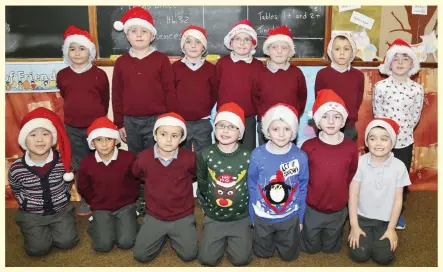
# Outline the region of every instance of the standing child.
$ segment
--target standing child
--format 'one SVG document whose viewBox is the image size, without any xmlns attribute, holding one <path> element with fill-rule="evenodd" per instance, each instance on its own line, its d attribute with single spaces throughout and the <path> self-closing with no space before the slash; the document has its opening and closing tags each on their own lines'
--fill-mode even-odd
<svg viewBox="0 0 443 272">
<path fill-rule="evenodd" d="M 358 151 L 356 143 L 349 139 L 345 138 L 340 129 L 344 127 L 348 114 L 344 101 L 332 90 L 325 89 L 318 92 L 316 100 L 313 106 L 313 115 L 315 123 L 320 130 L 318 137 L 310 139 L 303 143 L 302 150 L 306 152 L 309 162 L 310 179 L 308 185 L 307 206 L 304 219 L 300 245 L 302 250 L 309 253 L 315 253 L 321 251 L 328 253 L 338 253 L 342 247 L 343 241 L 343 229 L 348 213 L 347 205 L 349 196 L 349 185 L 356 172 L 358 164 Z"/>
<path fill-rule="evenodd" d="M 400 39 L 396 39 L 391 45 L 386 53 L 384 62 L 380 67 L 380 73 L 389 75 L 389 77 L 376 83 L 373 92 L 373 113 L 375 118 L 384 117 L 392 119 L 400 125 L 400 131 L 395 145 L 393 151 L 394 156 L 402 161 L 409 172 L 411 166 L 413 146 L 414 141 L 413 132 L 420 119 L 423 103 L 424 95 L 424 91 L 422 86 L 409 78 L 416 74 L 421 67 L 416 55 L 408 43 Z M 406 224 L 402 214 L 397 225 L 397 229 L 405 229 Z M 403 201 L 406 201 L 407 187 L 404 187 Z"/>
<path fill-rule="evenodd" d="M 181 102 L 177 104 L 177 113 L 184 117 L 186 121 L 187 131 L 187 137 L 184 147 L 191 150 L 193 146 L 195 152 L 199 152 L 212 143 L 212 126 L 210 122 L 210 115 L 217 98 L 217 82 L 215 66 L 211 63 L 205 60 L 202 56 L 207 49 L 207 39 L 205 29 L 197 26 L 189 26 L 183 31 L 181 39 L 181 46 L 184 56 L 181 60 L 173 63 L 172 67 L 174 71 L 175 79 L 175 87 L 177 91 L 177 100 Z"/>
<path fill-rule="evenodd" d="M 403 188 L 411 184 L 406 166 L 399 159 L 395 158 L 391 151 L 395 144 L 400 127 L 394 120 L 386 118 L 377 118 L 369 123 L 365 131 L 365 142 L 370 152 L 359 157 L 357 172 L 351 183 L 349 191 L 349 215 L 351 228 L 349 236 L 349 255 L 352 260 L 359 262 L 365 262 L 372 257 L 378 264 L 387 265 L 394 259 L 394 252 L 398 245 L 398 238 L 395 230 L 402 206 L 402 196 Z"/>
<path fill-rule="evenodd" d="M 138 226 L 137 219 L 135 202 L 139 194 L 140 186 L 140 182 L 133 177 L 132 170 L 132 165 L 135 160 L 133 153 L 123 150 L 117 149 L 116 145 L 121 142 L 118 129 L 113 122 L 106 117 L 100 117 L 93 122 L 87 131 L 89 147 L 96 150 L 81 161 L 78 184 L 78 189 L 90 205 L 93 219 L 89 222 L 88 232 L 91 237 L 94 250 L 101 252 L 109 252 L 116 243 L 119 248 L 126 249 L 132 248 L 134 244 Z"/>
<path fill-rule="evenodd" d="M 237 142 L 243 137 L 245 129 L 244 111 L 236 104 L 232 102 L 221 106 L 214 120 L 215 128 L 215 135 L 218 143 L 207 147 L 198 155 L 197 162 L 198 197 L 205 214 L 203 233 L 203 237 L 200 243 L 198 258 L 201 264 L 212 266 L 216 266 L 222 258 L 226 248 L 228 260 L 235 266 L 247 265 L 252 259 L 252 235 L 248 218 L 248 205 L 249 195 L 247 191 L 247 173 L 249 161 L 250 151 Z"/>
<path fill-rule="evenodd" d="M 250 195 L 249 212 L 254 229 L 253 249 L 256 255 L 262 258 L 271 258 L 277 248 L 281 259 L 287 261 L 295 260 L 299 256 L 300 250 L 299 241 L 306 204 L 307 187 L 309 176 L 308 159 L 304 151 L 300 150 L 292 141 L 296 138 L 298 126 L 298 117 L 297 110 L 290 105 L 279 103 L 268 109 L 262 118 L 262 132 L 269 141 L 265 144 L 258 147 L 252 152 L 249 168 L 248 189 Z"/>
<path fill-rule="evenodd" d="M 259 117 L 258 116 L 259 123 L 257 127 L 257 131 L 259 135 L 259 144 L 262 145 L 265 141 L 264 135 L 261 131 L 261 124 L 260 120 L 266 110 L 277 103 L 286 103 L 296 108 L 298 113 L 303 114 L 307 98 L 307 90 L 305 78 L 301 70 L 297 67 L 290 64 L 290 59 L 295 53 L 295 47 L 290 30 L 287 26 L 283 26 L 268 31 L 268 36 L 263 45 L 263 50 L 266 55 L 270 56 L 270 61 L 268 61 L 266 67 L 261 68 L 261 72 L 257 74 L 255 93 L 253 94 Z"/>
<path fill-rule="evenodd" d="M 140 231 L 137 235 L 134 250 L 134 258 L 141 262 L 150 262 L 156 257 L 169 237 L 172 247 L 183 261 L 192 261 L 197 256 L 197 239 L 194 212 L 195 200 L 193 196 L 193 181 L 196 175 L 196 163 L 195 153 L 177 146 L 186 139 L 186 127 L 184 119 L 176 113 L 168 113 L 159 116 L 154 126 L 154 138 L 157 143 L 153 148 L 146 149 L 140 153 L 132 168 L 134 175 L 142 179 L 146 186 L 145 194 L 147 214 L 144 216 Z"/>
<path fill-rule="evenodd" d="M 30 112 L 22 119 L 18 142 L 25 151 L 25 155 L 13 162 L 9 170 L 8 179 L 13 193 L 19 204 L 19 210 L 16 216 L 15 220 L 23 235 L 25 251 L 29 256 L 42 256 L 48 254 L 52 247 L 63 249 L 69 249 L 75 246 L 79 241 L 74 212 L 74 207 L 70 202 L 70 191 L 74 177 L 71 162 L 71 148 L 62 122 L 55 113 L 45 108 L 40 107 Z M 58 143 L 59 151 L 52 148 Z"/>
<path fill-rule="evenodd" d="M 363 99 L 364 91 L 364 76 L 362 72 L 352 67 L 351 63 L 354 59 L 357 51 L 355 41 L 347 34 L 340 34 L 332 37 L 327 48 L 328 55 L 331 60 L 331 64 L 325 68 L 321 69 L 317 74 L 315 84 L 315 91 L 316 95 L 321 89 L 332 89 L 342 98 L 349 113 L 347 122 L 342 130 L 344 133 L 345 138 L 356 141 L 358 135 L 355 125 L 358 119 L 358 112 Z"/>
<path fill-rule="evenodd" d="M 60 70 L 57 74 L 57 84 L 60 90 L 60 93 L 64 100 L 63 106 L 65 127 L 70 140 L 74 166 L 77 171 L 80 167 L 80 161 L 89 154 L 91 153 L 86 139 L 87 129 L 95 119 L 107 115 L 109 104 L 110 94 L 108 77 L 104 71 L 96 66 L 92 62 L 96 56 L 96 49 L 92 37 L 87 31 L 79 29 L 74 26 L 69 26 L 66 30 L 64 34 L 63 56 L 65 62 L 70 66 Z M 82 204 L 78 211 L 78 215 L 89 215 L 91 211 L 83 197 Z M 78 171 L 76 175 L 78 179 Z"/>
<path fill-rule="evenodd" d="M 261 62 L 253 57 L 257 43 L 257 34 L 252 25 L 248 20 L 242 20 L 236 24 L 228 34 L 224 38 L 224 45 L 230 50 L 232 50 L 230 54 L 219 59 L 216 65 L 219 88 L 217 100 L 218 109 L 222 105 L 231 102 L 235 102 L 244 110 L 246 119 L 245 132 L 242 142 L 244 146 L 252 151 L 256 146 L 256 118 L 257 112 L 252 99 L 252 94 L 255 93 L 254 88 L 254 78 L 263 66 Z"/>
</svg>

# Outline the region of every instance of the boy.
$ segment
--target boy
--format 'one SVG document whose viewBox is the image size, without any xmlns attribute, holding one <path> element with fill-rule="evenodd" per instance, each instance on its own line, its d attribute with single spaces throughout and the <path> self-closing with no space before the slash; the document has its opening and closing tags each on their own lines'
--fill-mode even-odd
<svg viewBox="0 0 443 272">
<path fill-rule="evenodd" d="M 133 153 L 123 150 L 117 149 L 116 145 L 121 142 L 118 129 L 113 122 L 106 117 L 102 117 L 95 120 L 87 130 L 89 147 L 96 150 L 81 161 L 78 184 L 78 189 L 92 209 L 92 219 L 89 224 L 88 233 L 91 237 L 93 249 L 100 252 L 106 252 L 111 251 L 115 243 L 119 248 L 126 249 L 132 248 L 134 244 L 138 226 L 137 219 L 135 202 L 139 194 L 140 186 L 140 182 L 133 177 L 132 170 L 132 165 L 135 160 Z"/>
<path fill-rule="evenodd" d="M 186 121 L 187 131 L 187 138 L 185 142 L 184 147 L 190 150 L 192 149 L 196 152 L 202 151 L 204 147 L 212 144 L 212 126 L 210 122 L 210 117 L 211 111 L 216 101 L 218 85 L 216 75 L 215 65 L 205 60 L 202 56 L 207 49 L 207 39 L 205 29 L 197 26 L 189 26 L 183 31 L 181 39 L 181 46 L 184 56 L 181 60 L 174 62 L 172 66 L 175 78 L 175 87 L 177 91 L 177 100 L 181 102 L 177 104 L 177 113 L 184 117 Z"/>
<path fill-rule="evenodd" d="M 252 100 L 252 94 L 255 93 L 254 88 L 254 78 L 263 66 L 261 62 L 253 57 L 257 43 L 257 34 L 252 25 L 248 20 L 242 20 L 236 24 L 224 38 L 224 45 L 230 50 L 232 50 L 230 54 L 219 59 L 216 64 L 217 75 L 217 79 L 219 83 L 219 88 L 217 100 L 217 107 L 230 102 L 235 102 L 244 110 L 246 119 L 245 131 L 242 144 L 251 151 L 256 147 L 256 109 Z"/>
<path fill-rule="evenodd" d="M 320 131 L 318 137 L 305 141 L 301 149 L 308 154 L 310 177 L 306 202 L 307 206 L 304 219 L 300 245 L 303 252 L 314 253 L 321 251 L 327 253 L 338 253 L 342 247 L 344 224 L 348 215 L 347 205 L 349 196 L 349 185 L 357 169 L 358 161 L 358 151 L 356 143 L 349 139 L 345 138 L 340 129 L 344 127 L 348 114 L 344 101 L 332 90 L 325 89 L 318 92 L 313 108 L 313 118 Z"/>
<path fill-rule="evenodd" d="M 248 184 L 248 190 L 250 195 L 249 210 L 251 222 L 254 226 L 253 248 L 257 257 L 268 258 L 273 256 L 275 250 L 277 249 L 282 260 L 288 261 L 295 260 L 300 254 L 299 240 L 306 204 L 306 193 L 309 176 L 308 161 L 305 152 L 301 150 L 292 142 L 296 138 L 298 126 L 298 114 L 295 108 L 287 104 L 279 103 L 268 109 L 262 117 L 262 132 L 269 141 L 265 144 L 258 147 L 252 152 L 249 169 Z"/>
<path fill-rule="evenodd" d="M 255 81 L 256 83 L 255 93 L 253 94 L 254 102 L 258 111 L 259 121 L 257 128 L 259 143 L 261 145 L 266 141 L 261 130 L 261 117 L 268 108 L 277 103 L 285 103 L 295 107 L 301 116 L 303 114 L 307 98 L 307 90 L 305 78 L 301 70 L 297 67 L 290 64 L 290 59 L 295 53 L 295 48 L 290 29 L 286 26 L 282 26 L 268 31 L 268 36 L 263 45 L 263 50 L 266 55 L 270 56 L 270 60 L 257 76 Z"/>
<path fill-rule="evenodd" d="M 74 207 L 70 202 L 70 191 L 74 177 L 72 173 L 74 169 L 71 165 L 71 150 L 68 137 L 64 129 L 62 122 L 55 113 L 45 108 L 40 107 L 25 115 L 21 123 L 21 127 L 18 138 L 18 142 L 25 151 L 25 155 L 13 162 L 9 170 L 8 179 L 13 193 L 19 204 L 19 210 L 16 216 L 15 220 L 23 235 L 25 252 L 30 256 L 42 256 L 48 254 L 52 247 L 63 249 L 69 249 L 75 246 L 79 241 L 74 212 Z M 53 148 L 58 143 L 59 151 Z"/>
<path fill-rule="evenodd" d="M 247 265 L 252 259 L 252 235 L 248 218 L 248 212 L 247 173 L 250 151 L 237 142 L 243 137 L 245 129 L 244 111 L 236 104 L 232 102 L 221 106 L 214 120 L 215 128 L 215 135 L 218 143 L 207 147 L 198 155 L 197 161 L 198 199 L 205 213 L 203 233 L 203 237 L 200 243 L 198 259 L 202 265 L 216 266 L 222 258 L 226 249 L 228 258 L 233 265 L 238 266 Z"/>
<path fill-rule="evenodd" d="M 321 89 L 332 89 L 342 98 L 349 113 L 347 122 L 342 130 L 344 134 L 345 138 L 356 141 L 358 135 L 355 125 L 358 119 L 358 112 L 363 99 L 364 91 L 364 76 L 362 72 L 352 67 L 351 63 L 354 59 L 357 51 L 355 41 L 347 34 L 340 34 L 332 37 L 328 45 L 328 55 L 332 64 L 320 70 L 317 74 L 315 84 L 315 91 L 316 95 Z"/>
<path fill-rule="evenodd" d="M 349 255 L 352 260 L 359 262 L 365 262 L 372 257 L 378 264 L 387 265 L 393 260 L 395 251 L 398 245 L 398 238 L 395 230 L 402 206 L 402 196 L 403 188 L 411 184 L 406 166 L 399 159 L 395 158 L 391 151 L 395 144 L 400 127 L 394 120 L 386 118 L 377 118 L 369 123 L 365 131 L 365 142 L 370 152 L 360 156 L 358 163 L 358 169 L 349 188 L 349 215 L 351 228 L 349 236 Z"/>
<path fill-rule="evenodd" d="M 96 49 L 91 35 L 86 31 L 71 25 L 66 30 L 64 34 L 63 56 L 65 62 L 70 66 L 58 71 L 56 80 L 60 93 L 64 100 L 63 108 L 65 128 L 70 140 L 74 166 L 77 171 L 76 174 L 78 180 L 78 171 L 81 159 L 91 153 L 86 139 L 87 129 L 95 119 L 107 115 L 109 104 L 110 94 L 108 77 L 104 71 L 96 66 L 92 63 L 96 55 Z M 82 196 L 82 203 L 78 211 L 78 215 L 90 215 L 91 211 Z"/>
<path fill-rule="evenodd" d="M 394 156 L 402 161 L 409 172 L 411 166 L 413 146 L 414 141 L 413 132 L 420 119 L 424 97 L 424 91 L 422 86 L 409 78 L 416 74 L 420 69 L 420 64 L 415 53 L 407 43 L 400 39 L 396 39 L 390 46 L 386 53 L 384 61 L 379 69 L 381 73 L 389 75 L 389 77 L 376 83 L 373 92 L 373 113 L 375 118 L 384 117 L 392 119 L 400 125 L 399 135 L 393 150 Z M 397 229 L 406 229 L 406 224 L 404 219 L 401 214 L 397 225 Z M 404 187 L 403 201 L 406 201 L 407 187 Z"/>
<path fill-rule="evenodd" d="M 132 168 L 134 175 L 142 179 L 146 186 L 145 194 L 147 214 L 144 216 L 140 231 L 137 235 L 134 250 L 134 258 L 141 262 L 151 262 L 159 253 L 169 236 L 172 247 L 183 261 L 192 261 L 197 256 L 197 242 L 194 212 L 195 201 L 193 195 L 193 181 L 196 174 L 195 153 L 186 149 L 178 148 L 179 144 L 186 139 L 186 127 L 184 119 L 176 113 L 168 113 L 159 116 L 154 126 L 154 138 L 157 143 L 153 148 L 146 149 L 140 153 Z"/>
</svg>

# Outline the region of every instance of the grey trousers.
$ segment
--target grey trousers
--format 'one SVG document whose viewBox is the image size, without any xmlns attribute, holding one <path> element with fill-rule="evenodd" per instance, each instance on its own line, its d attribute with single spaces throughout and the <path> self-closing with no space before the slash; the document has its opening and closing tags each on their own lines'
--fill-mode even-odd
<svg viewBox="0 0 443 272">
<path fill-rule="evenodd" d="M 252 116 L 246 118 L 245 130 L 244 135 L 241 141 L 242 145 L 251 150 L 251 151 L 256 148 L 256 125 L 257 127 L 256 120 L 256 116 Z"/>
<path fill-rule="evenodd" d="M 357 130 L 355 126 L 356 125 L 347 125 L 349 126 L 345 126 L 342 130 L 344 134 L 344 137 L 353 141 L 356 142 L 358 135 Z"/>
<path fill-rule="evenodd" d="M 287 261 L 291 261 L 296 259 L 300 253 L 299 240 L 300 242 L 300 225 L 298 215 L 297 215 L 292 218 L 283 222 L 277 223 L 271 223 L 264 221 L 257 217 L 255 217 L 254 224 L 254 230 L 253 247 L 255 255 L 262 258 L 268 258 L 273 256 L 275 250 L 277 249 L 282 260 Z"/>
<path fill-rule="evenodd" d="M 235 266 L 247 265 L 252 259 L 252 234 L 250 221 L 248 217 L 236 221 L 226 222 L 218 221 L 205 216 L 203 224 L 204 226 L 203 235 L 198 252 L 198 259 L 201 264 L 211 266 L 216 266 L 222 258 L 226 248 L 228 260 Z"/>
<path fill-rule="evenodd" d="M 323 213 L 314 209 L 307 205 L 304 217 L 303 228 L 301 235 L 300 246 L 302 251 L 310 253 L 315 253 L 321 251 L 328 253 L 336 253 L 340 251 L 343 244 L 344 226 L 348 213 L 347 206 L 340 211 L 329 214 Z"/>
<path fill-rule="evenodd" d="M 357 262 L 363 262 L 368 261 L 372 257 L 377 264 L 385 265 L 389 264 L 394 258 L 394 252 L 391 251 L 390 243 L 387 238 L 383 240 L 379 240 L 383 235 L 387 229 L 389 222 L 366 218 L 359 215 L 358 218 L 358 223 L 361 229 L 366 233 L 366 237 L 360 236 L 359 244 L 360 248 L 352 249 L 350 246 L 348 253 L 351 259 Z"/>
<path fill-rule="evenodd" d="M 134 258 L 141 262 L 150 262 L 158 255 L 169 237 L 172 247 L 180 258 L 185 262 L 194 260 L 196 258 L 198 249 L 197 244 L 197 236 L 195 219 L 194 214 L 189 215 L 183 218 L 173 221 L 161 221 L 147 214 L 144 218 L 139 232 L 138 232 L 134 248 Z"/>
<path fill-rule="evenodd" d="M 74 213 L 74 206 L 69 202 L 66 208 L 56 214 L 44 216 L 33 214 L 19 210 L 16 215 L 15 220 L 21 231 L 24 239 L 24 248 L 27 255 L 32 256 L 43 256 L 49 253 L 53 246 L 62 249 L 70 249 L 79 243 L 79 236 L 76 227 L 76 223 Z"/>
<path fill-rule="evenodd" d="M 92 240 L 92 245 L 95 250 L 101 252 L 107 252 L 113 249 L 114 244 L 123 249 L 129 249 L 134 246 L 137 233 L 138 225 L 135 204 L 129 204 L 116 211 L 113 212 L 105 210 L 96 210 L 92 211 L 92 216 L 93 218 L 88 227 L 88 233 Z"/>
<path fill-rule="evenodd" d="M 192 146 L 195 147 L 193 151 L 197 153 L 203 150 L 203 148 L 207 146 L 212 144 L 212 135 L 213 129 L 209 119 L 202 119 L 195 121 L 186 121 L 187 133 L 187 139 L 183 142 L 183 147 L 187 149 L 192 150 Z"/>
<path fill-rule="evenodd" d="M 157 119 L 157 115 L 145 117 L 128 116 L 124 116 L 124 126 L 126 131 L 127 137 L 128 150 L 132 152 L 136 155 L 145 149 L 153 147 L 155 144 L 153 132 L 154 126 Z"/>
</svg>

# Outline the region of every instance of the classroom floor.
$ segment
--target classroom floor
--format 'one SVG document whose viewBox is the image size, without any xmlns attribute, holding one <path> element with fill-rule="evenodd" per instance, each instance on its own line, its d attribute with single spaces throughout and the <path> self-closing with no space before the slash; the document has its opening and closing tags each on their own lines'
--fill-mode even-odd
<svg viewBox="0 0 443 272">
<path fill-rule="evenodd" d="M 30 257 L 25 254 L 22 245 L 22 237 L 19 229 L 13 220 L 17 209 L 6 209 L 6 221 L 5 266 L 10 267 L 29 267 L 62 266 L 66 267 L 85 266 L 91 267 L 104 266 L 129 267 L 155 266 L 172 267 L 183 266 L 187 267 L 200 266 L 197 260 L 186 263 L 182 262 L 176 255 L 168 242 L 154 261 L 148 264 L 140 263 L 133 258 L 131 250 L 122 250 L 116 247 L 110 253 L 97 253 L 91 249 L 90 239 L 86 232 L 88 222 L 86 217 L 77 217 L 78 229 L 81 237 L 78 245 L 72 250 L 64 251 L 56 249 L 47 256 L 43 257 Z M 423 191 L 419 192 L 411 192 L 408 197 L 405 215 L 408 229 L 397 232 L 399 237 L 399 246 L 396 252 L 396 258 L 390 266 L 415 266 L 436 267 L 438 258 L 437 247 L 437 201 L 438 195 L 436 191 Z M 249 266 L 258 267 L 292 267 L 301 266 L 306 267 L 329 266 L 362 266 L 366 267 L 377 266 L 373 260 L 363 264 L 353 263 L 347 256 L 347 249 L 345 245 L 338 254 L 329 255 L 322 253 L 311 255 L 302 252 L 297 260 L 289 262 L 281 261 L 276 252 L 273 258 L 265 259 L 260 259 L 255 256 Z M 201 235 L 202 213 L 199 206 L 196 206 L 196 216 L 199 238 Z M 232 266 L 225 256 L 218 266 Z M 345 237 L 347 238 L 349 231 L 347 222 L 345 229 Z"/>
</svg>

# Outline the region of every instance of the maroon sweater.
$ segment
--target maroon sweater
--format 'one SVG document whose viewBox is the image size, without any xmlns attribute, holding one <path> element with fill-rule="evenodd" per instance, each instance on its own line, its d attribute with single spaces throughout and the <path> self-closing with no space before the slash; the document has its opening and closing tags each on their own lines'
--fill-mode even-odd
<svg viewBox="0 0 443 272">
<path fill-rule="evenodd" d="M 198 70 L 194 71 L 188 68 L 186 64 L 180 61 L 177 61 L 172 64 L 175 78 L 175 86 L 177 93 L 177 101 L 179 101 L 176 106 L 176 112 L 182 116 L 185 120 L 192 121 L 200 120 L 202 118 L 210 115 L 212 109 L 216 101 L 218 87 L 215 67 L 212 63 L 205 61 L 203 65 Z"/>
<path fill-rule="evenodd" d="M 79 74 L 75 72 L 69 67 L 64 68 L 58 72 L 56 80 L 60 93 L 64 100 L 64 122 L 70 126 L 74 127 L 83 128 L 90 126 L 92 122 L 96 119 L 107 115 L 108 111 L 110 95 L 109 84 L 108 78 L 105 72 L 101 69 L 94 65 L 87 71 Z"/>
<path fill-rule="evenodd" d="M 135 160 L 135 156 L 130 152 L 123 150 L 118 150 L 118 155 L 117 160 L 112 161 L 107 166 L 102 162 L 97 162 L 95 156 L 95 152 L 90 154 L 80 162 L 79 177 L 77 184 L 77 188 L 79 192 L 89 205 L 92 210 L 102 210 L 115 211 L 125 206 L 135 202 L 139 194 L 140 188 L 140 182 L 132 175 L 132 165 Z"/>
<path fill-rule="evenodd" d="M 249 117 L 257 115 L 257 111 L 252 100 L 252 93 L 255 93 L 254 86 L 254 78 L 257 73 L 259 73 L 263 66 L 262 62 L 254 58 L 253 59 L 252 63 L 249 64 L 243 61 L 233 62 L 229 54 L 218 60 L 216 64 L 217 74 L 217 78 L 219 82 L 219 88 L 217 100 L 217 108 L 226 103 L 231 102 L 237 103 L 244 111 L 245 117 Z"/>
<path fill-rule="evenodd" d="M 364 76 L 362 72 L 352 67 L 348 72 L 341 73 L 328 66 L 320 70 L 317 74 L 315 84 L 315 94 L 322 89 L 333 89 L 344 101 L 349 113 L 346 125 L 354 125 L 358 119 L 358 112 L 363 99 L 364 91 Z"/>
<path fill-rule="evenodd" d="M 196 176 L 196 157 L 194 152 L 185 149 L 179 148 L 178 157 L 165 167 L 159 160 L 154 158 L 154 148 L 149 148 L 140 153 L 132 168 L 133 172 L 136 177 L 141 177 L 145 185 L 145 200 L 147 213 L 159 220 L 166 221 L 171 221 L 180 219 L 193 213 L 195 202 L 193 194 L 193 181 Z"/>
<path fill-rule="evenodd" d="M 308 205 L 319 211 L 326 213 L 331 213 L 339 211 L 347 205 L 349 197 L 349 185 L 353 178 L 356 172 L 358 164 L 358 152 L 356 143 L 350 140 L 345 138 L 342 143 L 335 145 L 330 145 L 323 142 L 317 137 L 304 142 L 301 149 L 308 155 L 310 177 L 309 178 L 307 198 L 306 201 Z"/>
<path fill-rule="evenodd" d="M 293 106 L 297 109 L 300 118 L 303 113 L 305 108 L 307 97 L 307 90 L 305 78 L 301 70 L 297 67 L 291 65 L 286 71 L 279 69 L 276 73 L 272 73 L 267 67 L 262 67 L 261 71 L 257 76 L 255 80 L 256 84 L 255 93 L 253 93 L 253 98 L 258 111 L 258 119 L 260 120 L 268 108 L 278 103 L 285 103 Z"/>
<path fill-rule="evenodd" d="M 165 54 L 155 51 L 143 59 L 134 58 L 127 53 L 125 53 L 115 61 L 112 83 L 112 101 L 114 118 L 114 122 L 119 128 L 123 128 L 123 115 L 134 116 L 149 116 L 161 114 L 174 110 L 176 95 L 173 79 L 173 71 L 168 57 Z"/>
</svg>

